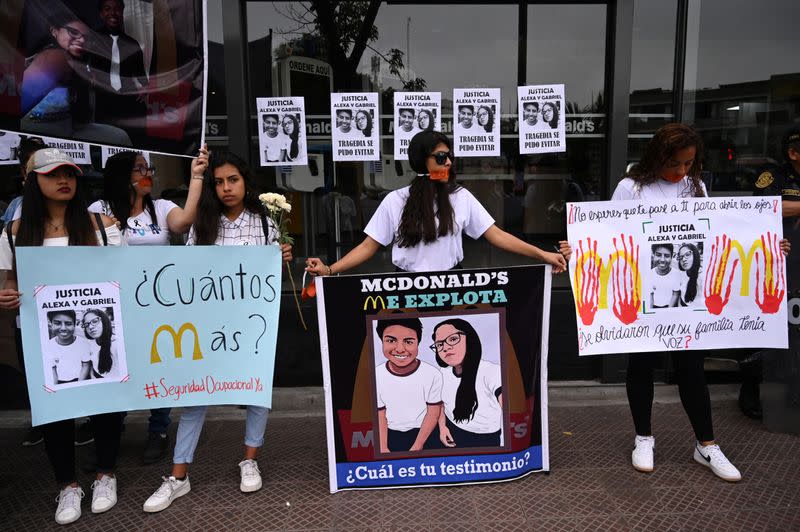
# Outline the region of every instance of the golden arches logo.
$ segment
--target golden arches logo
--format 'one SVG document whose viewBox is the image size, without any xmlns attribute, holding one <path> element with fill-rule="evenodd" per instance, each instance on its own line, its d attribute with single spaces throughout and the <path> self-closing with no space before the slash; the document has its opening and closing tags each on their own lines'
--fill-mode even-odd
<svg viewBox="0 0 800 532">
<path fill-rule="evenodd" d="M 164 324 L 157 328 L 153 336 L 151 347 L 151 364 L 160 363 L 161 359 L 158 351 L 158 347 L 157 343 L 159 335 L 163 332 L 169 333 L 172 339 L 175 358 L 182 358 L 182 337 L 185 332 L 192 331 L 194 338 L 192 360 L 199 360 L 203 358 L 199 342 L 199 335 L 195 326 L 191 323 L 187 322 L 180 326 L 177 332 L 171 325 Z"/>
<path fill-rule="evenodd" d="M 363 310 L 368 310 L 368 306 L 371 304 L 373 310 L 377 310 L 380 305 L 380 309 L 386 309 L 385 301 L 383 296 L 369 296 L 364 300 Z"/>
</svg>

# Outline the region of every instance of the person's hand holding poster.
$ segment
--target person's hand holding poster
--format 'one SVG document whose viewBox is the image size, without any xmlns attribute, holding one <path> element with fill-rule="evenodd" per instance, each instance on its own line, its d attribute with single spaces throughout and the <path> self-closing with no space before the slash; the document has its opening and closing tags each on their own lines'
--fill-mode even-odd
<svg viewBox="0 0 800 532">
<path fill-rule="evenodd" d="M 407 151 L 411 138 L 419 132 L 432 130 L 441 131 L 441 92 L 394 92 L 394 159 L 399 160 L 408 160 Z"/>
<path fill-rule="evenodd" d="M 461 157 L 500 156 L 500 89 L 453 89 L 453 109 L 456 118 L 453 125 L 454 149 L 455 155 Z"/>
<path fill-rule="evenodd" d="M 785 257 L 780 248 L 782 229 L 779 198 L 711 198 L 704 197 L 657 201 L 624 201 L 568 203 L 568 239 L 574 250 L 570 263 L 570 272 L 578 322 L 579 355 L 656 351 L 677 351 L 739 347 L 787 348 Z"/>
<path fill-rule="evenodd" d="M 380 141 L 378 105 L 378 93 L 331 93 L 331 125 L 334 161 L 361 161 L 380 160 Z"/>
<path fill-rule="evenodd" d="M 0 48 L 6 52 L 0 67 L 5 85 L 20 89 L 13 97 L 0 97 L 0 128 L 22 133 L 109 146 L 131 146 L 150 151 L 179 155 L 193 155 L 202 144 L 206 88 L 205 3 L 201 0 L 176 0 L 169 2 L 154 2 L 147 0 L 101 0 L 97 2 L 80 2 L 65 0 L 27 0 L 23 2 L 4 2 L 0 7 L 4 24 L 0 31 Z"/>
<path fill-rule="evenodd" d="M 305 119 L 305 110 L 304 97 L 287 97 L 257 98 L 257 119 L 259 135 L 259 150 L 261 166 L 308 165 Z"/>
<path fill-rule="evenodd" d="M 563 84 L 547 85 L 523 86 L 517 88 L 518 96 L 519 130 L 519 149 L 521 154 L 530 154 L 566 151 L 565 124 L 566 103 Z"/>
</svg>

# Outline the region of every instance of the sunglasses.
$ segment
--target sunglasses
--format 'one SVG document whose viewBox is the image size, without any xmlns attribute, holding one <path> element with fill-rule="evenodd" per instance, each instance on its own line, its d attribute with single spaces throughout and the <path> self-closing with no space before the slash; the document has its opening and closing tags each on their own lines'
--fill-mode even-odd
<svg viewBox="0 0 800 532">
<path fill-rule="evenodd" d="M 449 152 L 436 152 L 428 156 L 434 158 L 437 164 L 441 165 L 445 164 L 446 160 L 449 159 L 453 162 L 455 157 L 453 153 L 448 151 Z"/>
<path fill-rule="evenodd" d="M 136 166 L 131 170 L 134 172 L 139 172 L 142 176 L 146 176 L 149 171 L 153 176 L 156 172 L 156 168 L 153 166 Z"/>
</svg>

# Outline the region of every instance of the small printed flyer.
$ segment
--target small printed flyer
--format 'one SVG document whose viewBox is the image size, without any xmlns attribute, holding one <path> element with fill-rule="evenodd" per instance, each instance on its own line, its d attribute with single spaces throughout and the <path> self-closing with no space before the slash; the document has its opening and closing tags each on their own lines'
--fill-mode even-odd
<svg viewBox="0 0 800 532">
<path fill-rule="evenodd" d="M 500 89 L 453 89 L 453 103 L 455 118 L 453 127 L 454 151 L 456 156 L 463 157 L 500 156 Z"/>
<path fill-rule="evenodd" d="M 380 140 L 378 102 L 378 93 L 331 93 L 331 126 L 333 149 L 333 161 L 375 161 L 380 160 Z"/>
<path fill-rule="evenodd" d="M 566 103 L 563 83 L 552 85 L 535 85 L 518 87 L 519 137 L 519 146 L 520 154 L 533 154 L 566 151 L 565 132 L 565 107 Z"/>
<path fill-rule="evenodd" d="M 108 158 L 116 154 L 127 151 L 131 151 L 131 148 L 123 148 L 117 147 L 101 146 L 101 163 L 104 168 L 108 159 Z M 132 150 L 143 156 L 149 166 L 151 164 L 150 153 L 145 151 L 137 150 Z"/>
<path fill-rule="evenodd" d="M 259 152 L 261 166 L 308 165 L 305 123 L 305 110 L 304 97 L 295 97 L 288 96 L 271 98 L 256 98 L 259 141 Z"/>
<path fill-rule="evenodd" d="M 421 131 L 428 131 L 432 130 L 441 131 L 441 92 L 395 92 L 394 97 L 394 159 L 399 160 L 408 160 L 408 148 L 411 138 Z"/>
</svg>

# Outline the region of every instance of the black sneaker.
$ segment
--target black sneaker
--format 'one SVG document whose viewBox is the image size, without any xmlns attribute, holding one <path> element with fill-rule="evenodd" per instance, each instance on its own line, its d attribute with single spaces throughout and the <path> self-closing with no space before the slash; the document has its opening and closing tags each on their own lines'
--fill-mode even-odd
<svg viewBox="0 0 800 532">
<path fill-rule="evenodd" d="M 169 446 L 169 436 L 165 433 L 149 433 L 148 440 L 143 455 L 143 464 L 151 464 L 160 460 L 165 454 Z"/>
<path fill-rule="evenodd" d="M 26 435 L 22 442 L 22 446 L 34 446 L 39 444 L 43 442 L 43 435 L 42 431 L 38 428 L 31 428 Z"/>
<path fill-rule="evenodd" d="M 94 441 L 94 437 L 90 420 L 89 420 L 79 425 L 75 433 L 74 446 L 81 446 L 86 445 Z"/>
</svg>

